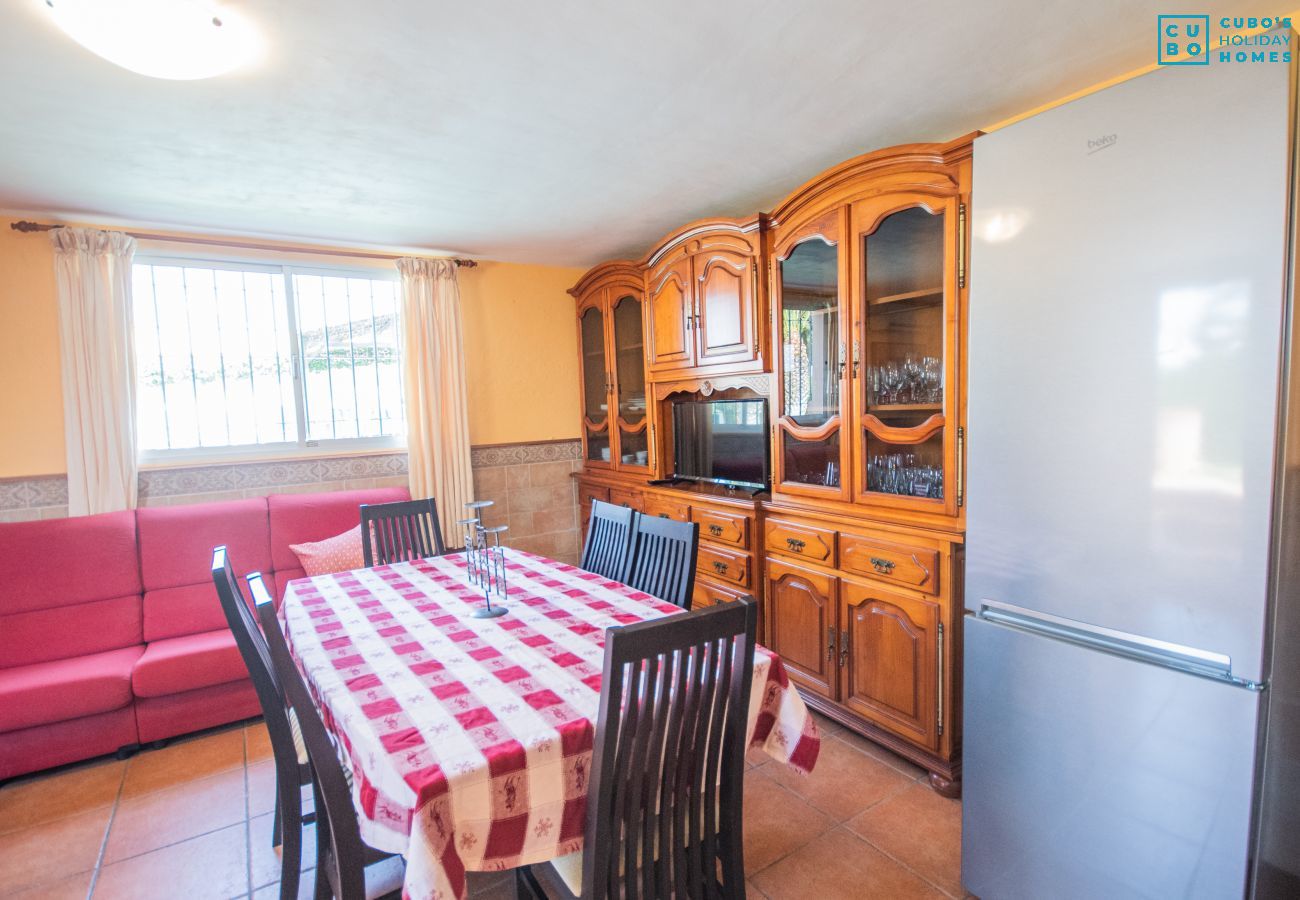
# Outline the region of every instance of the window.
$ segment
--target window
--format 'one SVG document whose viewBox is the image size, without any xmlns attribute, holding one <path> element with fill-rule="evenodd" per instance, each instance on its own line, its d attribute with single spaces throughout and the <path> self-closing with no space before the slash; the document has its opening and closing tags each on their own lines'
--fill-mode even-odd
<svg viewBox="0 0 1300 900">
<path fill-rule="evenodd" d="M 284 266 L 141 258 L 134 266 L 133 284 L 139 448 L 145 460 L 248 452 L 289 454 L 311 447 L 358 448 L 395 446 L 405 430 L 399 336 L 397 278 L 375 271 L 301 269 Z"/>
</svg>

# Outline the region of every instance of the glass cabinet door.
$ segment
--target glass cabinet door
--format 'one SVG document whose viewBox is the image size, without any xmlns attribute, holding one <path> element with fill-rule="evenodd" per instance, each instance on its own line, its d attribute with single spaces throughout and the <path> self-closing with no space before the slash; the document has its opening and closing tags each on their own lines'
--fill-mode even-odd
<svg viewBox="0 0 1300 900">
<path fill-rule="evenodd" d="M 882 213 L 883 200 L 855 209 L 855 221 L 859 227 L 861 288 L 858 309 L 859 330 L 853 345 L 854 384 L 859 418 L 856 495 L 861 499 L 943 511 L 950 500 L 949 430 L 946 425 L 954 408 L 949 400 L 954 371 L 951 349 L 955 343 L 955 295 L 949 251 L 955 231 L 948 202 L 932 199 L 899 208 L 900 198 L 892 198 L 892 210 Z"/>
<path fill-rule="evenodd" d="M 780 375 L 777 432 L 778 477 L 782 489 L 822 494 L 841 492 L 842 467 L 840 401 L 845 358 L 840 312 L 838 247 L 821 233 L 795 244 L 784 258 L 778 258 L 777 278 Z"/>
<path fill-rule="evenodd" d="M 586 458 L 589 463 L 610 465 L 612 449 L 609 409 L 609 382 L 606 355 L 604 315 L 600 303 L 596 302 L 584 310 L 579 317 L 580 326 L 581 360 L 583 392 L 583 420 Z"/>
<path fill-rule="evenodd" d="M 613 330 L 613 349 L 615 364 L 615 385 L 617 392 L 618 467 L 623 469 L 634 468 L 650 469 L 650 456 L 646 386 L 644 365 L 642 304 L 636 296 L 625 295 L 614 301 L 612 310 Z"/>
</svg>

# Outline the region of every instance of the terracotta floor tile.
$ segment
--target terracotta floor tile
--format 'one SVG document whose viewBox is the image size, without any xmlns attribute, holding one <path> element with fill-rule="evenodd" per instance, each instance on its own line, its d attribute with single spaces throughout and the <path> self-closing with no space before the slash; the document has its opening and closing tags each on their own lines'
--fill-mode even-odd
<svg viewBox="0 0 1300 900">
<path fill-rule="evenodd" d="M 264 760 L 247 766 L 247 777 L 249 808 L 249 816 L 253 817 L 274 811 L 276 801 L 276 768 L 273 760 Z"/>
<path fill-rule="evenodd" d="M 765 894 L 754 885 L 751 881 L 746 881 L 746 890 L 747 900 L 768 900 Z"/>
<path fill-rule="evenodd" d="M 818 727 L 820 733 L 823 739 L 831 735 L 833 735 L 845 730 L 841 725 L 823 714 L 813 711 L 812 715 Z"/>
<path fill-rule="evenodd" d="M 252 895 L 252 900 L 279 900 L 280 894 L 280 887 L 279 882 L 256 889 Z M 297 900 L 313 900 L 314 894 L 314 879 L 309 872 L 300 880 Z"/>
<path fill-rule="evenodd" d="M 242 767 L 244 760 L 244 739 L 242 727 L 235 727 L 194 738 L 179 741 L 159 750 L 144 750 L 128 762 L 122 790 L 122 798 L 129 798 L 170 787 L 180 783 Z"/>
<path fill-rule="evenodd" d="M 15 830 L 74 815 L 97 807 L 110 806 L 116 801 L 125 770 L 125 763 L 115 760 L 102 760 L 16 781 L 0 789 L 0 831 Z"/>
<path fill-rule="evenodd" d="M 240 824 L 106 866 L 101 870 L 92 897 L 97 900 L 226 900 L 247 895 L 248 889 L 245 824 Z"/>
<path fill-rule="evenodd" d="M 841 826 L 827 832 L 784 859 L 753 877 L 753 882 L 771 900 L 859 900 L 866 898 L 887 898 L 891 900 L 910 900 L 916 898 L 944 898 L 943 893 Z"/>
<path fill-rule="evenodd" d="M 778 764 L 761 769 L 780 784 L 807 800 L 814 807 L 830 816 L 837 822 L 843 822 L 884 798 L 911 784 L 913 780 L 835 737 L 822 741 L 819 757 L 812 773 L 803 775 L 787 766 Z"/>
<path fill-rule="evenodd" d="M 273 757 L 273 751 L 268 732 L 265 725 L 261 721 L 245 726 L 244 732 L 245 748 L 245 758 L 249 764 Z"/>
<path fill-rule="evenodd" d="M 960 877 L 961 804 L 958 800 L 943 798 L 924 783 L 917 784 L 879 803 L 848 822 L 846 827 L 955 897 L 965 897 Z"/>
<path fill-rule="evenodd" d="M 268 814 L 251 819 L 249 832 L 250 842 L 249 852 L 251 883 L 254 888 L 280 881 L 282 872 L 281 856 L 278 849 L 272 847 L 271 842 L 273 816 Z M 306 825 L 303 830 L 303 844 L 301 870 L 308 870 L 314 867 L 316 850 L 314 825 Z"/>
<path fill-rule="evenodd" d="M 884 763 L 915 780 L 928 777 L 928 773 L 920 767 L 890 750 L 858 734 L 843 728 L 837 735 L 838 739 Z"/>
<path fill-rule="evenodd" d="M 0 835 L 0 887 L 16 892 L 92 870 L 97 862 L 112 811 L 110 807 L 102 807 L 72 816 Z"/>
<path fill-rule="evenodd" d="M 747 874 L 758 872 L 807 843 L 833 826 L 832 820 L 765 774 L 779 765 L 747 771 L 744 786 L 744 810 L 745 816 L 744 839 L 745 866 Z"/>
<path fill-rule="evenodd" d="M 52 882 L 48 882 L 29 889 L 12 894 L 5 892 L 1 895 L 7 900 L 86 900 L 93 876 L 93 871 L 87 871 Z"/>
<path fill-rule="evenodd" d="M 469 872 L 467 876 L 468 900 L 516 900 L 515 876 L 513 872 L 490 873 Z"/>
<path fill-rule="evenodd" d="M 110 829 L 104 863 L 112 863 L 245 821 L 246 815 L 243 769 L 236 769 L 121 801 Z"/>
</svg>

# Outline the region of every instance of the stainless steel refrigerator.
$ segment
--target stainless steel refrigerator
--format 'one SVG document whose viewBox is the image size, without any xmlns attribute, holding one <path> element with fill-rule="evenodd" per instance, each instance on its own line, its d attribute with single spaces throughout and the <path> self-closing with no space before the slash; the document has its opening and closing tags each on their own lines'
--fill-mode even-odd
<svg viewBox="0 0 1300 900">
<path fill-rule="evenodd" d="M 969 496 L 964 628 L 963 879 L 981 899 L 1300 896 L 1300 762 L 1296 496 L 1300 459 L 1300 414 L 1285 415 L 1297 395 L 1291 353 L 1295 120 L 1295 73 L 1283 62 L 1162 68 L 977 139 L 974 160 L 969 347 Z"/>
</svg>

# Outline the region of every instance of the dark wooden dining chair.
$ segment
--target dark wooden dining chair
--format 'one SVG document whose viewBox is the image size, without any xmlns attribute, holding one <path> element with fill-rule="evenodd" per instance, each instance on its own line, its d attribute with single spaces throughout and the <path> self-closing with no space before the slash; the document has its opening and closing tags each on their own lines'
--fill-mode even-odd
<svg viewBox="0 0 1300 900">
<path fill-rule="evenodd" d="M 360 511 L 363 540 L 363 559 L 366 567 L 413 560 L 442 555 L 446 552 L 435 499 L 422 499 L 379 504 L 361 504 Z"/>
<path fill-rule="evenodd" d="M 637 513 L 632 509 L 600 501 L 593 501 L 588 527 L 579 567 L 586 570 L 616 581 L 626 582 L 632 557 L 633 526 Z"/>
<path fill-rule="evenodd" d="M 544 864 L 516 869 L 519 896 L 606 898 L 717 898 L 744 900 L 745 889 L 742 840 L 744 756 L 758 608 L 751 596 L 737 602 L 607 630 L 598 721 L 596 726 L 583 851 Z"/>
<path fill-rule="evenodd" d="M 317 844 L 315 897 L 319 900 L 332 897 L 342 900 L 367 900 L 366 867 L 394 856 L 369 846 L 361 838 L 356 809 L 353 803 L 351 773 L 325 726 L 287 645 L 273 602 L 258 572 L 247 577 L 250 592 L 262 625 L 273 666 L 288 702 L 298 719 L 300 730 L 314 776 L 313 787 L 316 815 Z M 384 900 L 401 898 L 401 887 L 382 896 Z"/>
<path fill-rule="evenodd" d="M 633 530 L 633 559 L 626 582 L 636 589 L 688 610 L 691 605 L 698 547 L 699 524 L 692 522 L 680 522 L 665 518 L 638 515 Z"/>
<path fill-rule="evenodd" d="M 316 821 L 313 813 L 303 814 L 302 787 L 312 783 L 311 770 L 295 716 L 288 707 L 273 667 L 266 642 L 253 613 L 242 594 L 225 545 L 214 548 L 212 560 L 212 576 L 224 614 L 255 687 L 271 743 L 276 773 L 276 802 L 273 823 L 272 846 L 282 846 L 281 900 L 297 897 L 301 864 L 303 825 Z"/>
</svg>

